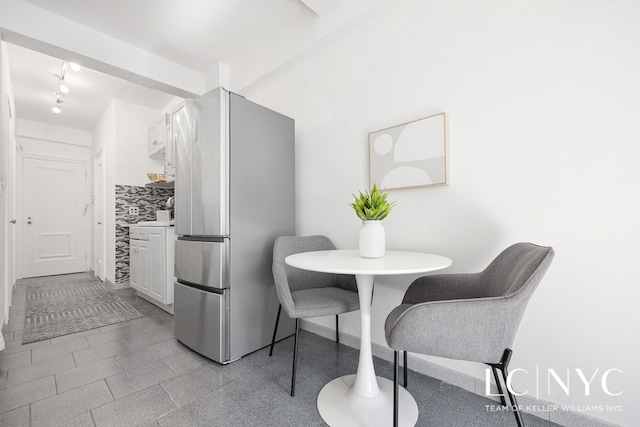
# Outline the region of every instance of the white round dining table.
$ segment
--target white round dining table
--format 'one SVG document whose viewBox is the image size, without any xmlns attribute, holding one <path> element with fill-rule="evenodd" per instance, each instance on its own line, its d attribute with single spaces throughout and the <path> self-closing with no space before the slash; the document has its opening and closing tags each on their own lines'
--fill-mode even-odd
<svg viewBox="0 0 640 427">
<path fill-rule="evenodd" d="M 285 258 L 285 263 L 296 268 L 319 272 L 355 275 L 359 294 L 361 325 L 360 350 L 358 366 L 356 374 L 343 376 L 332 380 L 323 387 L 318 396 L 317 405 L 321 417 L 331 427 L 393 426 L 393 382 L 375 375 L 371 345 L 371 312 L 372 294 L 375 277 L 383 275 L 397 275 L 427 273 L 449 267 L 453 262 L 447 257 L 427 253 L 408 251 L 387 250 L 382 258 L 365 258 L 360 255 L 358 250 L 326 250 L 294 254 Z M 399 387 L 399 426 L 414 426 L 418 417 L 418 409 L 415 400 L 408 391 Z"/>
</svg>

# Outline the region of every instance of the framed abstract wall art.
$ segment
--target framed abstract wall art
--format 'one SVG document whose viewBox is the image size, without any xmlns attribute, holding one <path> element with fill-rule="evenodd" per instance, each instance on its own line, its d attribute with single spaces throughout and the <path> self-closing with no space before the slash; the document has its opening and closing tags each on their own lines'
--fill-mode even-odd
<svg viewBox="0 0 640 427">
<path fill-rule="evenodd" d="M 447 132 L 447 116 L 445 112 L 369 133 L 370 175 L 370 186 L 376 183 L 379 188 L 388 190 L 443 185 L 448 185 Z"/>
</svg>

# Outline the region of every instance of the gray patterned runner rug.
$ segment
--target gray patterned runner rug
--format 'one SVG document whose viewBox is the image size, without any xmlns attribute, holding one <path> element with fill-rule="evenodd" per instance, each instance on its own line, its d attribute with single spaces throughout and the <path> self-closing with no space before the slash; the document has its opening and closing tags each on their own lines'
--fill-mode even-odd
<svg viewBox="0 0 640 427">
<path fill-rule="evenodd" d="M 89 278 L 80 276 L 76 278 L 70 277 L 62 281 L 51 278 L 51 280 L 39 280 L 35 283 L 28 284 L 26 290 L 25 315 L 23 338 L 23 344 L 34 342 L 113 324 L 142 317 L 142 315 L 121 298 L 109 290 L 97 278 Z"/>
</svg>

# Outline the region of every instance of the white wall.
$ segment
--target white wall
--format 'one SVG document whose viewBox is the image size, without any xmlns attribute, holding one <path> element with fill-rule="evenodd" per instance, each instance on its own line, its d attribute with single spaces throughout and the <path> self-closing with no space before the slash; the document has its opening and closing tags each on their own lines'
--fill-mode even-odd
<svg viewBox="0 0 640 427">
<path fill-rule="evenodd" d="M 47 123 L 38 122 L 29 120 L 19 119 L 16 126 L 18 134 L 22 136 L 45 141 L 60 143 L 73 146 L 88 147 L 92 147 L 91 133 L 87 131 L 55 125 Z"/>
<path fill-rule="evenodd" d="M 105 278 L 115 285 L 115 245 L 116 222 L 115 213 L 115 185 L 121 185 L 142 186 L 149 181 L 146 172 L 163 172 L 164 160 L 148 158 L 147 147 L 148 129 L 162 113 L 158 111 L 114 99 L 92 131 L 93 144 L 92 159 L 103 149 L 105 177 L 104 224 L 106 237 L 105 242 Z M 95 256 L 92 256 L 92 267 L 95 271 Z"/>
<path fill-rule="evenodd" d="M 514 347 L 513 367 L 530 371 L 514 378 L 515 388 L 535 395 L 535 371 L 573 372 L 570 396 L 555 387 L 550 395 L 543 388 L 538 395 L 539 399 L 572 405 L 624 405 L 624 412 L 598 411 L 586 414 L 624 425 L 633 425 L 640 415 L 636 400 L 640 393 L 638 313 L 634 303 L 640 299 L 640 272 L 637 268 L 640 208 L 639 192 L 640 116 L 640 3 L 630 1 L 584 0 L 492 1 L 399 0 L 382 2 L 357 23 L 309 52 L 244 94 L 250 99 L 296 118 L 297 234 L 326 234 L 341 248 L 356 247 L 359 223 L 349 206 L 350 193 L 368 186 L 368 132 L 442 111 L 449 113 L 450 185 L 445 187 L 392 191 L 389 197 L 398 204 L 385 223 L 388 248 L 423 250 L 446 255 L 455 262 L 448 272 L 468 272 L 481 270 L 502 248 L 521 240 L 555 247 L 557 257 L 525 313 Z M 380 279 L 375 292 L 372 325 L 373 341 L 384 345 L 383 323 L 388 312 L 399 302 L 411 278 Z M 612 373 L 608 383 L 612 392 L 623 390 L 623 395 L 611 398 L 602 392 L 599 382 L 604 369 L 619 368 L 624 374 Z M 481 378 L 485 369 L 479 365 L 438 361 Z M 588 378 L 599 369 L 588 398 L 574 369 L 581 368 Z M 358 314 L 349 314 L 341 324 L 348 333 L 359 335 Z M 330 327 L 330 318 L 316 321 Z"/>
<path fill-rule="evenodd" d="M 84 161 L 89 161 L 91 153 L 91 132 L 60 126 L 44 123 L 21 119 L 18 119 L 16 125 L 16 131 L 18 147 L 18 151 L 24 154 L 29 154 L 61 158 Z"/>
<path fill-rule="evenodd" d="M 161 116 L 159 111 L 121 101 L 114 101 L 116 118 L 115 124 L 116 128 L 116 184 L 142 186 L 150 181 L 146 174 L 149 172 L 164 173 L 164 160 L 148 158 L 148 129 Z"/>
<path fill-rule="evenodd" d="M 110 283 L 115 284 L 115 207 L 116 151 L 116 109 L 114 100 L 105 111 L 92 130 L 92 140 L 93 144 L 92 153 L 92 157 L 94 160 L 97 154 L 102 153 L 104 174 L 103 202 L 104 212 L 103 223 L 105 236 L 104 247 L 104 253 L 105 257 L 104 261 L 105 277 Z M 95 257 L 95 252 L 92 257 L 92 269 L 96 272 Z"/>
</svg>

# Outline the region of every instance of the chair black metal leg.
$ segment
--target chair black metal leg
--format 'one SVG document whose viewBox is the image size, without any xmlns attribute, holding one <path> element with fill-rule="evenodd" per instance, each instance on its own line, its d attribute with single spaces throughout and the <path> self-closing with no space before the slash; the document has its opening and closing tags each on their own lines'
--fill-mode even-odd
<svg viewBox="0 0 640 427">
<path fill-rule="evenodd" d="M 293 368 L 292 373 L 291 396 L 295 396 L 296 369 L 297 365 L 298 340 L 299 338 L 299 320 L 300 319 L 296 318 L 295 323 L 295 332 L 294 345 Z"/>
<path fill-rule="evenodd" d="M 501 361 L 497 364 L 489 364 L 494 372 L 494 375 L 496 379 L 497 386 L 500 392 L 503 405 L 507 407 L 502 387 L 498 379 L 496 370 L 499 370 L 505 385 L 504 390 L 507 393 L 518 427 L 524 427 L 524 422 L 521 414 L 518 405 L 515 395 L 510 391 L 507 385 L 508 371 L 508 365 L 512 354 L 511 350 L 507 348 L 504 352 Z"/>
<path fill-rule="evenodd" d="M 408 362 L 407 351 L 404 351 L 403 359 L 404 367 L 404 374 L 403 383 L 405 388 L 407 388 L 408 384 Z"/>
<path fill-rule="evenodd" d="M 398 351 L 394 351 L 394 379 L 393 410 L 393 426 L 398 427 L 398 412 L 399 378 L 399 356 Z"/>
<path fill-rule="evenodd" d="M 270 348 L 269 357 L 271 357 L 273 352 L 278 326 L 282 307 L 280 303 L 279 305 L 274 331 Z"/>
<path fill-rule="evenodd" d="M 339 324 L 338 315 L 336 315 L 336 343 L 339 343 Z"/>
<path fill-rule="evenodd" d="M 503 406 L 507 406 L 507 404 L 504 395 L 503 389 L 501 383 L 501 381 L 498 375 L 498 370 L 496 366 L 491 366 L 498 391 L 502 405 Z"/>
</svg>

